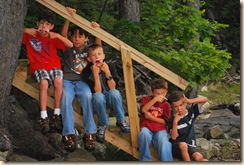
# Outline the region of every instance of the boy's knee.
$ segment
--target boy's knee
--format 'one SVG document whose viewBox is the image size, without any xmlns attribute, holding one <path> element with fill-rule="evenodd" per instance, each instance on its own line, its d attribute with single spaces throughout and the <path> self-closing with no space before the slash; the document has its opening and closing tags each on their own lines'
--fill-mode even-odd
<svg viewBox="0 0 244 165">
<path fill-rule="evenodd" d="M 203 155 L 198 152 L 195 152 L 192 156 L 192 158 L 196 161 L 203 161 Z"/>
<path fill-rule="evenodd" d="M 187 151 L 188 150 L 188 146 L 187 143 L 183 142 L 180 142 L 179 145 L 180 150 L 183 151 Z"/>
<path fill-rule="evenodd" d="M 41 80 L 39 86 L 41 90 L 46 89 L 48 89 L 48 81 L 46 80 Z"/>
</svg>

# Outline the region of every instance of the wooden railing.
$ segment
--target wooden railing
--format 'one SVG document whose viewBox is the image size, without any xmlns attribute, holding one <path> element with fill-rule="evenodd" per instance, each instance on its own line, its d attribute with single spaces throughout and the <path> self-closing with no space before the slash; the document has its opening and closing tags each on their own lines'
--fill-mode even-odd
<svg viewBox="0 0 244 165">
<path fill-rule="evenodd" d="M 176 86 L 184 90 L 187 86 L 188 82 L 182 78 L 161 65 L 149 58 L 145 55 L 123 42 L 118 39 L 100 28 L 92 28 L 90 22 L 77 14 L 70 15 L 64 6 L 60 4 L 54 0 L 35 0 L 55 12 L 61 16 L 79 26 L 93 35 L 99 38 L 114 48 L 121 52 L 121 57 L 123 67 L 125 86 L 127 104 L 129 121 L 131 130 L 131 143 L 129 143 L 122 138 L 118 136 L 107 130 L 106 129 L 105 140 L 118 147 L 137 158 L 139 158 L 138 149 L 138 145 L 137 140 L 140 129 L 139 128 L 139 121 L 137 107 L 134 79 L 133 72 L 132 60 L 136 61 L 170 82 Z M 25 92 L 23 85 L 19 81 L 19 77 L 20 75 L 16 73 L 15 79 L 13 85 L 17 86 Z M 39 92 L 33 90 L 29 85 L 27 94 L 32 95 L 38 100 L 37 95 L 31 92 Z M 78 125 L 82 125 L 79 115 L 75 113 L 75 121 Z M 152 160 L 157 160 L 156 156 L 152 153 Z M 47 105 L 53 107 L 53 101 L 50 97 L 51 103 Z"/>
</svg>

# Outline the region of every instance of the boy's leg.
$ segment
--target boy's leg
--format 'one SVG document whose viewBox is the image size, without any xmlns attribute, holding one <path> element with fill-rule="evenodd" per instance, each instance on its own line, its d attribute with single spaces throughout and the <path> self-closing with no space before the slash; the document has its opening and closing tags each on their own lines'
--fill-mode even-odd
<svg viewBox="0 0 244 165">
<path fill-rule="evenodd" d="M 152 140 L 152 133 L 148 128 L 144 127 L 145 128 L 142 128 L 139 134 L 138 139 L 139 155 L 139 157 L 141 161 L 149 161 L 151 160 L 150 149 L 150 144 Z"/>
<path fill-rule="evenodd" d="M 54 96 L 55 104 L 55 108 L 60 108 L 60 104 L 62 95 L 62 89 L 63 81 L 61 77 L 57 77 L 55 78 L 54 79 Z"/>
<path fill-rule="evenodd" d="M 47 71 L 43 69 L 38 69 L 40 70 L 36 70 L 33 74 L 33 78 L 39 83 L 39 98 L 41 114 L 41 118 L 40 123 L 42 127 L 42 133 L 46 134 L 47 133 L 48 133 L 50 129 L 49 124 L 49 120 L 46 108 L 47 108 L 47 93 L 48 87 L 49 87 L 51 83 L 51 79 Z"/>
<path fill-rule="evenodd" d="M 67 80 L 63 80 L 63 92 L 61 102 L 61 111 L 63 127 L 62 130 L 62 136 L 63 136 L 62 140 L 64 144 L 66 150 L 70 151 L 71 152 L 75 150 L 76 148 L 76 140 L 74 126 L 74 115 L 72 102 L 73 102 L 75 95 L 74 85 L 72 81 Z"/>
<path fill-rule="evenodd" d="M 106 99 L 104 94 L 100 92 L 97 92 L 93 94 L 92 99 L 92 103 L 94 111 L 97 113 L 98 119 L 98 127 L 96 135 L 96 140 L 101 143 L 103 143 L 105 139 L 105 134 L 106 128 L 109 123 L 108 117 L 106 113 Z"/>
<path fill-rule="evenodd" d="M 75 95 L 74 85 L 72 81 L 67 80 L 63 80 L 63 90 L 61 102 L 61 112 L 63 125 L 62 134 L 63 136 L 71 134 L 75 134 L 74 125 L 74 115 L 72 102 L 73 102 Z"/>
<path fill-rule="evenodd" d="M 156 149 L 157 150 L 161 161 L 171 161 L 173 160 L 172 155 L 172 145 L 169 141 L 168 137 L 168 133 L 164 130 L 160 131 L 159 131 L 154 134 L 153 139 L 152 141 Z"/>
<path fill-rule="evenodd" d="M 188 152 L 188 147 L 187 143 L 183 142 L 180 142 L 178 145 L 179 148 L 181 152 L 182 158 L 184 161 L 191 161 L 190 156 Z"/>
<path fill-rule="evenodd" d="M 46 80 L 40 80 L 39 89 L 40 87 L 39 91 L 40 89 L 39 97 L 40 103 L 40 107 L 41 111 L 46 111 L 47 107 L 47 95 L 48 85 L 48 81 Z"/>
<path fill-rule="evenodd" d="M 89 134 L 93 134 L 96 133 L 96 126 L 93 115 L 92 98 L 92 94 L 90 88 L 87 84 L 82 81 L 77 81 L 75 84 L 75 91 L 78 98 L 78 100 L 83 111 L 83 120 L 85 131 L 85 133 Z"/>
<path fill-rule="evenodd" d="M 116 125 L 120 127 L 122 132 L 124 133 L 128 133 L 130 132 L 130 128 L 126 121 L 125 120 L 124 113 L 124 109 L 122 103 L 122 97 L 120 93 L 117 89 L 112 89 L 105 93 L 106 98 L 106 102 L 109 107 L 112 108 L 113 112 L 115 113 L 116 119 Z"/>
</svg>

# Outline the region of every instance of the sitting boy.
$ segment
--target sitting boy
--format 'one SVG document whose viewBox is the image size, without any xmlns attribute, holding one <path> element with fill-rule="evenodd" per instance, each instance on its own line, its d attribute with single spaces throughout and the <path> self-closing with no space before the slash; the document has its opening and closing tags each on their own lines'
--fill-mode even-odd
<svg viewBox="0 0 244 165">
<path fill-rule="evenodd" d="M 92 98 L 93 110 L 97 113 L 98 117 L 98 127 L 96 136 L 96 140 L 102 144 L 104 142 L 105 132 L 107 126 L 109 122 L 108 117 L 106 113 L 106 106 L 111 108 L 115 114 L 117 120 L 116 125 L 120 127 L 121 131 L 124 133 L 130 133 L 130 128 L 124 118 L 124 111 L 122 103 L 122 98 L 120 92 L 116 88 L 118 87 L 118 83 L 117 83 L 119 79 L 117 73 L 115 69 L 112 65 L 109 65 L 104 61 L 105 55 L 101 46 L 97 44 L 93 44 L 88 47 L 88 55 L 87 59 L 90 63 L 83 70 L 82 78 L 90 87 L 93 94 Z"/>
<path fill-rule="evenodd" d="M 196 140 L 194 128 L 194 122 L 197 116 L 205 110 L 209 105 L 208 100 L 206 97 L 202 97 L 190 99 L 186 98 L 182 91 L 175 91 L 169 96 L 168 100 L 174 110 L 175 110 L 176 114 L 169 119 L 168 124 L 168 129 L 171 134 L 172 151 L 174 156 L 182 160 L 187 161 L 191 161 L 191 159 L 195 160 L 196 161 L 202 161 L 203 159 L 203 155 L 196 151 Z M 194 104 L 188 109 L 186 108 L 188 104 Z"/>
<path fill-rule="evenodd" d="M 152 142 L 158 153 L 161 161 L 172 161 L 172 146 L 168 139 L 167 126 L 167 122 L 169 118 L 171 113 L 170 104 L 167 102 L 165 102 L 166 98 L 166 95 L 168 91 L 168 86 L 166 81 L 160 79 L 156 79 L 151 82 L 151 96 L 146 96 L 142 97 L 141 102 L 141 109 L 142 113 L 140 126 L 141 130 L 138 138 L 139 154 L 140 160 L 145 161 L 151 161 L 150 148 L 150 143 Z"/>
</svg>

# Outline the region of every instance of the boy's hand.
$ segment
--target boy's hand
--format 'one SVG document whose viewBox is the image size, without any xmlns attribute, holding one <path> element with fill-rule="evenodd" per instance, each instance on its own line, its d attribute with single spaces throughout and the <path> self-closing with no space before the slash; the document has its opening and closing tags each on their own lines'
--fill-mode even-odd
<svg viewBox="0 0 244 165">
<path fill-rule="evenodd" d="M 92 69 L 93 75 L 98 75 L 100 71 L 100 67 L 96 65 L 92 65 Z"/>
<path fill-rule="evenodd" d="M 67 11 L 73 16 L 74 13 L 76 13 L 76 10 L 72 8 L 68 7 L 66 7 Z"/>
<path fill-rule="evenodd" d="M 91 26 L 94 28 L 99 28 L 101 26 L 96 22 L 91 22 Z"/>
<path fill-rule="evenodd" d="M 155 97 L 155 98 L 158 103 L 162 103 L 165 99 L 166 100 L 168 99 L 163 95 L 159 95 Z"/>
<path fill-rule="evenodd" d="M 178 112 L 176 115 L 175 113 L 174 119 L 175 120 L 172 122 L 177 123 L 180 121 L 181 117 Z"/>
<path fill-rule="evenodd" d="M 37 29 L 31 28 L 26 28 L 25 27 L 24 32 L 29 34 L 35 37 L 36 37 L 37 33 Z"/>
<path fill-rule="evenodd" d="M 146 119 L 147 119 L 151 120 L 153 117 L 151 113 L 147 111 L 147 112 L 144 113 Z"/>
<path fill-rule="evenodd" d="M 54 39 L 52 38 L 57 38 L 61 35 L 60 34 L 53 32 L 47 32 L 49 36 L 49 38 Z"/>
<path fill-rule="evenodd" d="M 102 70 L 105 74 L 109 72 L 110 73 L 109 67 L 108 66 L 106 62 L 102 62 L 104 63 L 100 66 L 101 72 Z"/>
</svg>

